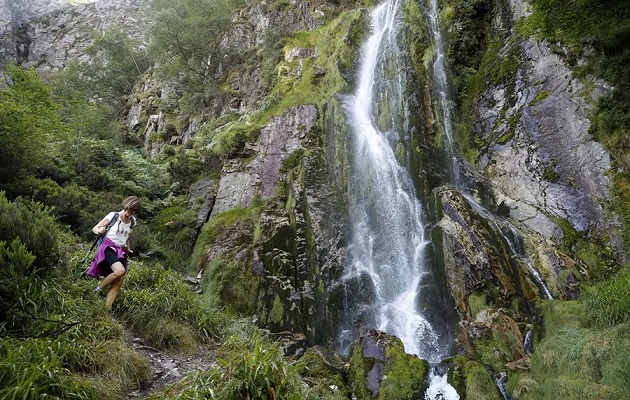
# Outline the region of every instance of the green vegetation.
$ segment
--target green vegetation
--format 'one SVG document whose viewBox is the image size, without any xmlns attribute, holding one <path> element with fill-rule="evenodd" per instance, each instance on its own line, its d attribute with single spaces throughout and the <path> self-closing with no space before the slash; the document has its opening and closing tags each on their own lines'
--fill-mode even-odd
<svg viewBox="0 0 630 400">
<path fill-rule="evenodd" d="M 33 174 L 44 162 L 47 154 L 57 141 L 62 139 L 67 133 L 57 112 L 59 107 L 52 99 L 50 88 L 39 78 L 34 70 L 26 70 L 10 65 L 0 79 L 0 189 L 8 189 L 26 176 Z"/>
<path fill-rule="evenodd" d="M 193 373 L 168 390 L 150 397 L 152 399 L 198 399 L 202 398 L 222 400 L 239 399 L 273 399 L 300 400 L 308 398 L 307 390 L 295 366 L 284 358 L 283 352 L 279 345 L 266 338 L 258 331 L 248 333 L 242 332 L 228 337 L 214 366 L 204 372 Z"/>
<path fill-rule="evenodd" d="M 627 371 L 628 360 L 630 356 L 629 348 L 630 342 L 629 327 L 626 322 L 602 330 L 588 321 L 595 315 L 606 315 L 609 304 L 602 298 L 594 300 L 571 302 L 552 301 L 547 303 L 545 312 L 546 330 L 545 338 L 536 344 L 535 352 L 531 357 L 531 368 L 529 373 L 518 372 L 509 376 L 508 388 L 514 399 L 535 399 L 539 400 L 563 398 L 570 399 L 599 399 L 603 398 L 628 399 L 627 387 L 630 382 L 630 376 Z M 611 290 L 611 286 L 603 283 L 596 290 Z M 610 296 L 624 296 L 624 290 L 614 292 Z M 629 314 L 627 309 L 619 314 Z M 586 314 L 587 318 L 581 318 Z"/>
<path fill-rule="evenodd" d="M 449 381 L 456 389 L 461 398 L 465 398 L 469 400 L 492 400 L 501 398 L 491 373 L 484 365 L 476 361 L 470 360 L 463 356 L 455 356 L 452 361 L 453 365 L 449 371 Z"/>
<path fill-rule="evenodd" d="M 150 7 L 151 19 L 149 30 L 152 39 L 150 53 L 158 63 L 158 71 L 167 79 L 175 79 L 190 91 L 197 92 L 201 89 L 216 93 L 220 87 L 215 80 L 223 65 L 235 65 L 240 57 L 233 41 L 222 42 L 225 32 L 229 29 L 234 13 L 243 4 L 243 0 L 153 0 Z"/>
<path fill-rule="evenodd" d="M 347 82 L 344 75 L 349 74 L 354 63 L 355 52 L 365 33 L 363 12 L 359 11 L 341 12 L 337 18 L 315 31 L 298 32 L 286 40 L 284 46 L 285 55 L 295 49 L 305 49 L 311 52 L 313 57 L 286 59 L 278 64 L 276 82 L 271 91 L 271 107 L 268 112 L 272 115 L 277 115 L 291 106 L 303 104 L 313 104 L 321 106 L 327 102 L 336 94 L 347 90 Z"/>
</svg>

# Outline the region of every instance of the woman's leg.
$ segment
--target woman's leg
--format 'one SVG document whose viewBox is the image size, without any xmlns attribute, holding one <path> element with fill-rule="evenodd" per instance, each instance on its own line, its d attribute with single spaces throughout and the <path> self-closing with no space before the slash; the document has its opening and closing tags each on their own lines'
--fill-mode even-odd
<svg viewBox="0 0 630 400">
<path fill-rule="evenodd" d="M 105 277 L 105 278 L 98 286 L 101 290 L 106 288 L 107 286 L 112 285 L 117 280 L 121 278 L 126 274 L 126 270 L 121 262 L 117 262 L 113 264 L 112 263 L 111 268 L 113 272 Z"/>
<path fill-rule="evenodd" d="M 110 308 L 117 297 L 122 286 L 124 279 L 124 274 L 113 282 L 110 289 L 107 294 L 105 302 L 107 308 Z"/>
</svg>

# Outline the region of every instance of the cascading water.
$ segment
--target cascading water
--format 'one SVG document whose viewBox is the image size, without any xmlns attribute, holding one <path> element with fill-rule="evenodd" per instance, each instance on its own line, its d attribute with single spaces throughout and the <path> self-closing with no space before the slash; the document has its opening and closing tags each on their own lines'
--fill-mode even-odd
<svg viewBox="0 0 630 400">
<path fill-rule="evenodd" d="M 511 237 L 520 238 L 519 234 L 509 223 L 490 213 L 467 193 L 466 182 L 459 178 L 460 161 L 454 149 L 452 124 L 453 120 L 453 103 L 449 97 L 449 86 L 447 78 L 447 68 L 443 37 L 439 25 L 438 0 L 430 0 L 430 5 L 427 10 L 427 17 L 434 49 L 434 60 L 432 65 L 434 91 L 438 100 L 435 108 L 434 108 L 446 139 L 444 142 L 446 151 L 451 162 L 448 166 L 450 174 L 450 183 L 456 188 L 461 191 L 470 204 L 487 219 L 493 221 L 497 228 L 500 219 L 502 225 L 506 225 L 510 235 L 506 235 L 502 230 L 498 229 L 503 235 L 513 254 L 522 260 L 527 267 L 530 274 L 541 288 L 549 300 L 553 297 L 542 277 L 534 267 L 529 259 L 515 248 L 514 241 Z"/>
<path fill-rule="evenodd" d="M 453 103 L 449 95 L 449 86 L 447 76 L 446 56 L 445 54 L 443 37 L 440 30 L 437 0 L 430 0 L 430 5 L 427 11 L 427 17 L 433 46 L 434 58 L 432 65 L 433 81 L 434 92 L 437 96 L 437 107 L 434 108 L 437 115 L 436 119 L 441 126 L 446 144 L 445 148 L 450 162 L 447 166 L 449 173 L 450 182 L 457 187 L 461 185 L 458 172 L 458 159 L 454 151 L 453 136 L 453 114 L 452 116 Z"/>
<path fill-rule="evenodd" d="M 346 101 L 346 108 L 354 135 L 353 169 L 350 188 L 350 215 L 352 236 L 350 250 L 350 266 L 346 270 L 348 275 L 367 275 L 373 284 L 374 294 L 370 321 L 373 327 L 399 337 L 405 345 L 406 351 L 432 361 L 439 361 L 444 352 L 439 345 L 438 332 L 417 310 L 417 297 L 418 287 L 423 276 L 429 273 L 424 267 L 425 249 L 429 242 L 424 238 L 425 231 L 423 211 L 409 174 L 399 163 L 389 141 L 405 133 L 396 130 L 401 126 L 404 115 L 391 116 L 388 131 L 380 131 L 374 121 L 375 86 L 380 88 L 379 93 L 382 97 L 384 89 L 390 98 L 400 96 L 398 84 L 384 85 L 384 60 L 396 62 L 397 45 L 396 38 L 399 21 L 398 1 L 387 1 L 372 11 L 373 32 L 364 46 L 356 94 Z M 404 110 L 391 111 L 404 114 Z"/>
<path fill-rule="evenodd" d="M 404 52 L 398 47 L 397 38 L 402 21 L 398 0 L 390 0 L 384 2 L 371 12 L 372 32 L 364 46 L 355 94 L 347 98 L 344 104 L 353 134 L 352 172 L 349 190 L 351 234 L 348 263 L 345 270 L 344 281 L 361 281 L 370 291 L 361 305 L 349 296 L 350 307 L 348 325 L 342 334 L 341 347 L 344 341 L 343 335 L 357 325 L 373 327 L 399 337 L 403 342 L 407 351 L 435 364 L 448 356 L 451 344 L 450 331 L 446 318 L 436 318 L 450 313 L 446 310 L 436 310 L 440 302 L 427 300 L 437 284 L 428 256 L 430 241 L 425 237 L 426 225 L 425 216 L 410 174 L 403 166 L 406 156 L 400 150 L 409 133 L 409 113 L 404 94 Z M 438 389 L 441 394 L 450 393 L 445 399 L 459 399 L 454 389 Z M 439 387 L 449 387 L 443 378 Z"/>
</svg>

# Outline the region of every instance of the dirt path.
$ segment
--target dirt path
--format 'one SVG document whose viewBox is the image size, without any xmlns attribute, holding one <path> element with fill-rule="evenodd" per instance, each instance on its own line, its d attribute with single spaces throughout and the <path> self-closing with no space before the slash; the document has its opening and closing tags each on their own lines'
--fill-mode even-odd
<svg viewBox="0 0 630 400">
<path fill-rule="evenodd" d="M 185 354 L 175 352 L 156 349 L 147 345 L 139 337 L 133 337 L 130 341 L 130 346 L 135 350 L 145 355 L 151 364 L 153 371 L 153 377 L 149 382 L 145 382 L 140 388 L 133 391 L 127 395 L 127 399 L 141 399 L 145 398 L 154 392 L 165 386 L 174 384 L 191 372 L 198 370 L 205 371 L 214 363 L 214 353 L 209 347 L 199 347 L 197 351 Z"/>
</svg>

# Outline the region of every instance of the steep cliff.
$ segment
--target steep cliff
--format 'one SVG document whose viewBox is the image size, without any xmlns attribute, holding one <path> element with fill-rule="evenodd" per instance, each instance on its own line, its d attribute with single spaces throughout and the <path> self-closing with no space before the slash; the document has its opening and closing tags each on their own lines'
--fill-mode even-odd
<svg viewBox="0 0 630 400">
<path fill-rule="evenodd" d="M 5 53 L 6 57 L 0 57 L 0 64 L 5 65 L 9 62 L 16 62 L 25 67 L 35 66 L 42 74 L 61 70 L 69 60 L 90 60 L 85 51 L 92 41 L 91 33 L 96 32 L 102 33 L 114 26 L 119 27 L 131 37 L 141 38 L 144 28 L 142 8 L 143 0 L 118 0 L 76 1 L 58 0 L 25 2 L 18 0 L 3 0 L 0 4 L 0 25 L 4 31 L 0 45 L 0 54 Z"/>
</svg>

